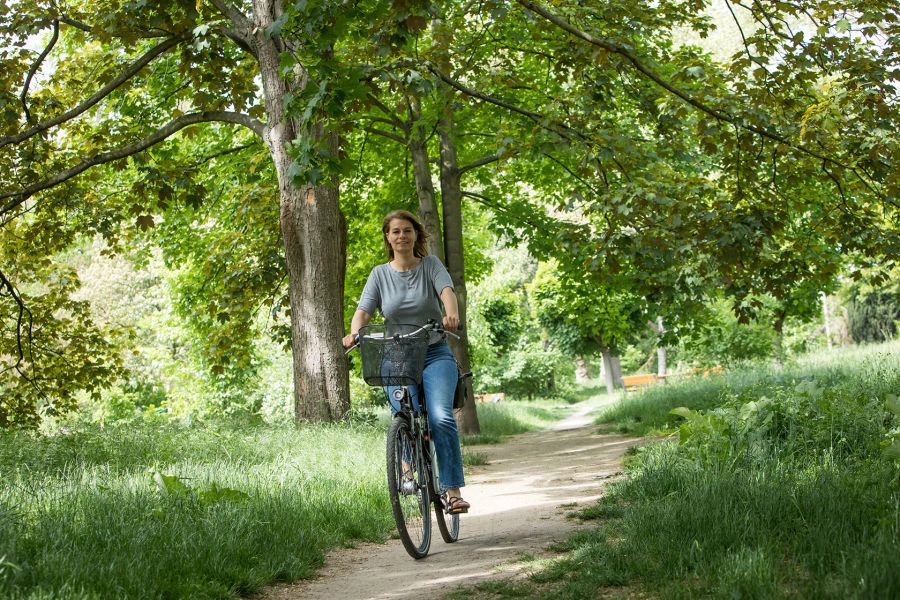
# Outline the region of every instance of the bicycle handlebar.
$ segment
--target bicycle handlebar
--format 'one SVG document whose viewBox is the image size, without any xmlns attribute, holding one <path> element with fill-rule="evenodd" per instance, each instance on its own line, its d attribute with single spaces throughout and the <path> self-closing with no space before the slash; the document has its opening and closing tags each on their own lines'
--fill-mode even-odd
<svg viewBox="0 0 900 600">
<path fill-rule="evenodd" d="M 440 333 L 448 334 L 459 340 L 460 336 L 451 331 L 444 329 L 441 323 L 431 319 L 428 323 L 409 333 L 403 334 L 397 333 L 390 337 L 393 339 L 403 339 L 415 336 L 424 331 L 434 331 Z M 350 352 L 359 346 L 360 335 L 357 333 L 355 336 L 355 344 L 345 351 L 345 355 L 349 356 Z M 457 329 L 462 331 L 463 327 L 461 323 Z"/>
<path fill-rule="evenodd" d="M 434 320 L 430 320 L 429 322 L 412 332 L 405 334 L 396 334 L 391 337 L 394 339 L 402 339 L 415 336 L 424 331 L 434 331 L 440 333 L 448 334 L 460 340 L 460 336 L 451 331 L 445 330 L 440 323 Z M 459 330 L 462 330 L 462 325 L 460 325 Z"/>
</svg>

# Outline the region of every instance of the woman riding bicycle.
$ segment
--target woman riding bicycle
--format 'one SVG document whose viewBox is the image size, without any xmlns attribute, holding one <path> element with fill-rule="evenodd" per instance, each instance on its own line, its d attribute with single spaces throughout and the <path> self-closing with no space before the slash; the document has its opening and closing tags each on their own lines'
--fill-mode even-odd
<svg viewBox="0 0 900 600">
<path fill-rule="evenodd" d="M 380 311 L 387 323 L 422 325 L 430 321 L 440 322 L 447 331 L 455 331 L 459 325 L 458 305 L 451 278 L 438 258 L 427 255 L 427 234 L 418 219 L 411 212 L 396 210 L 385 216 L 382 227 L 384 243 L 390 261 L 372 269 L 351 322 L 351 332 L 341 340 L 345 348 L 352 348 L 360 329 L 368 324 L 376 310 Z M 460 488 L 465 485 L 458 431 L 452 409 L 458 376 L 457 362 L 443 335 L 432 332 L 422 377 L 429 421 L 438 460 L 441 489 L 447 494 L 447 510 L 454 513 L 466 512 L 470 506 L 461 496 Z M 416 386 L 409 386 L 414 399 L 418 397 Z M 393 410 L 399 410 L 395 400 L 391 398 Z"/>
</svg>

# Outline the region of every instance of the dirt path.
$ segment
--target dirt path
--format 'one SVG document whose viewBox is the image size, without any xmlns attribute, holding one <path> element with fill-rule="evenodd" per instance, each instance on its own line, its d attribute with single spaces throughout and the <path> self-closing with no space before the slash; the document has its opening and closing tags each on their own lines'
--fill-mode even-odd
<svg viewBox="0 0 900 600">
<path fill-rule="evenodd" d="M 267 600 L 322 599 L 358 600 L 439 597 L 457 587 L 501 576 L 497 569 L 523 555 L 539 555 L 549 544 L 566 538 L 579 525 L 564 516 L 576 505 L 587 505 L 598 498 L 605 483 L 620 470 L 621 458 L 627 448 L 641 442 L 637 439 L 595 434 L 588 415 L 590 408 L 585 408 L 560 423 L 551 431 L 521 434 L 500 445 L 476 447 L 477 451 L 487 454 L 490 463 L 467 476 L 466 498 L 474 508 L 462 517 L 460 540 L 452 545 L 444 544 L 435 525 L 430 555 L 425 560 L 415 561 L 408 556 L 398 540 L 334 552 L 329 555 L 324 568 L 314 580 L 271 588 L 261 597 Z"/>
</svg>

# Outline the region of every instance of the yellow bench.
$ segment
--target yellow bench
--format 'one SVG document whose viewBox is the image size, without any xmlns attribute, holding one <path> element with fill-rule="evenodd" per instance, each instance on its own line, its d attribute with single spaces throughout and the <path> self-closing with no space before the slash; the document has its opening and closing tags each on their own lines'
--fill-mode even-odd
<svg viewBox="0 0 900 600">
<path fill-rule="evenodd" d="M 654 384 L 658 382 L 663 382 L 669 378 L 699 375 L 703 377 L 707 377 L 712 374 L 719 374 L 725 372 L 721 364 L 716 366 L 707 368 L 696 368 L 678 373 L 670 373 L 663 377 L 653 374 L 644 374 L 624 376 L 622 378 L 623 384 L 626 392 L 630 391 L 634 391 L 646 386 Z"/>
<path fill-rule="evenodd" d="M 634 391 L 642 387 L 654 384 L 659 381 L 659 377 L 654 374 L 641 374 L 637 375 L 631 375 L 622 377 L 624 387 L 626 392 L 630 391 Z"/>
<path fill-rule="evenodd" d="M 475 399 L 477 403 L 494 403 L 503 401 L 505 398 L 505 393 L 501 392 L 500 393 L 480 394 L 475 394 Z"/>
</svg>

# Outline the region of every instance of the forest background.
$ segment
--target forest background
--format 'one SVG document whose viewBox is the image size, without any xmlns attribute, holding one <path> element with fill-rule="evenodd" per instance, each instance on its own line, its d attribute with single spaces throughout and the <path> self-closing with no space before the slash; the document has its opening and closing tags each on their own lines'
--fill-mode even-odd
<svg viewBox="0 0 900 600">
<path fill-rule="evenodd" d="M 334 420 L 378 402 L 337 344 L 371 266 L 384 260 L 379 228 L 382 215 L 394 207 L 416 210 L 432 234 L 432 251 L 447 262 L 467 314 L 466 343 L 457 348 L 462 364 L 476 371 L 475 391 L 522 396 L 566 394 L 578 370 L 603 362 L 612 386 L 621 372 L 656 371 L 659 346 L 676 372 L 767 357 L 779 360 L 826 346 L 892 339 L 898 322 L 897 136 L 897 15 L 890 2 L 724 2 L 714 21 L 702 1 L 636 3 L 426 2 L 311 2 L 212 2 L 79 3 L 16 2 L 0 9 L 3 73 L 0 195 L 1 425 L 35 426 L 78 408 L 94 422 L 165 414 L 188 420 L 235 412 L 271 419 Z M 478 431 L 472 402 L 462 428 Z"/>
<path fill-rule="evenodd" d="M 900 595 L 900 411 L 896 340 L 897 331 L 900 289 L 898 210 L 898 75 L 900 32 L 895 0 L 434 1 L 422 0 L 14 0 L 0 3 L 0 593 L 9 598 L 238 597 L 314 574 L 332 548 L 388 538 L 393 527 L 384 481 L 384 409 L 339 345 L 368 271 L 384 259 L 379 227 L 384 213 L 399 207 L 419 213 L 454 281 L 467 327 L 456 354 L 475 374 L 475 392 L 506 392 L 503 403 L 467 406 L 460 415 L 466 467 L 485 461 L 473 445 L 547 425 L 596 388 L 573 383 L 579 370 L 615 389 L 620 372 L 673 372 L 725 366 L 722 376 L 694 377 L 622 397 L 598 419 L 608 431 L 659 438 L 626 459 L 627 476 L 580 516 L 599 524 L 560 545 L 558 559 L 531 569 L 528 581 L 487 582 L 511 597 L 587 597 L 601 589 L 661 597 L 893 598 Z"/>
</svg>

